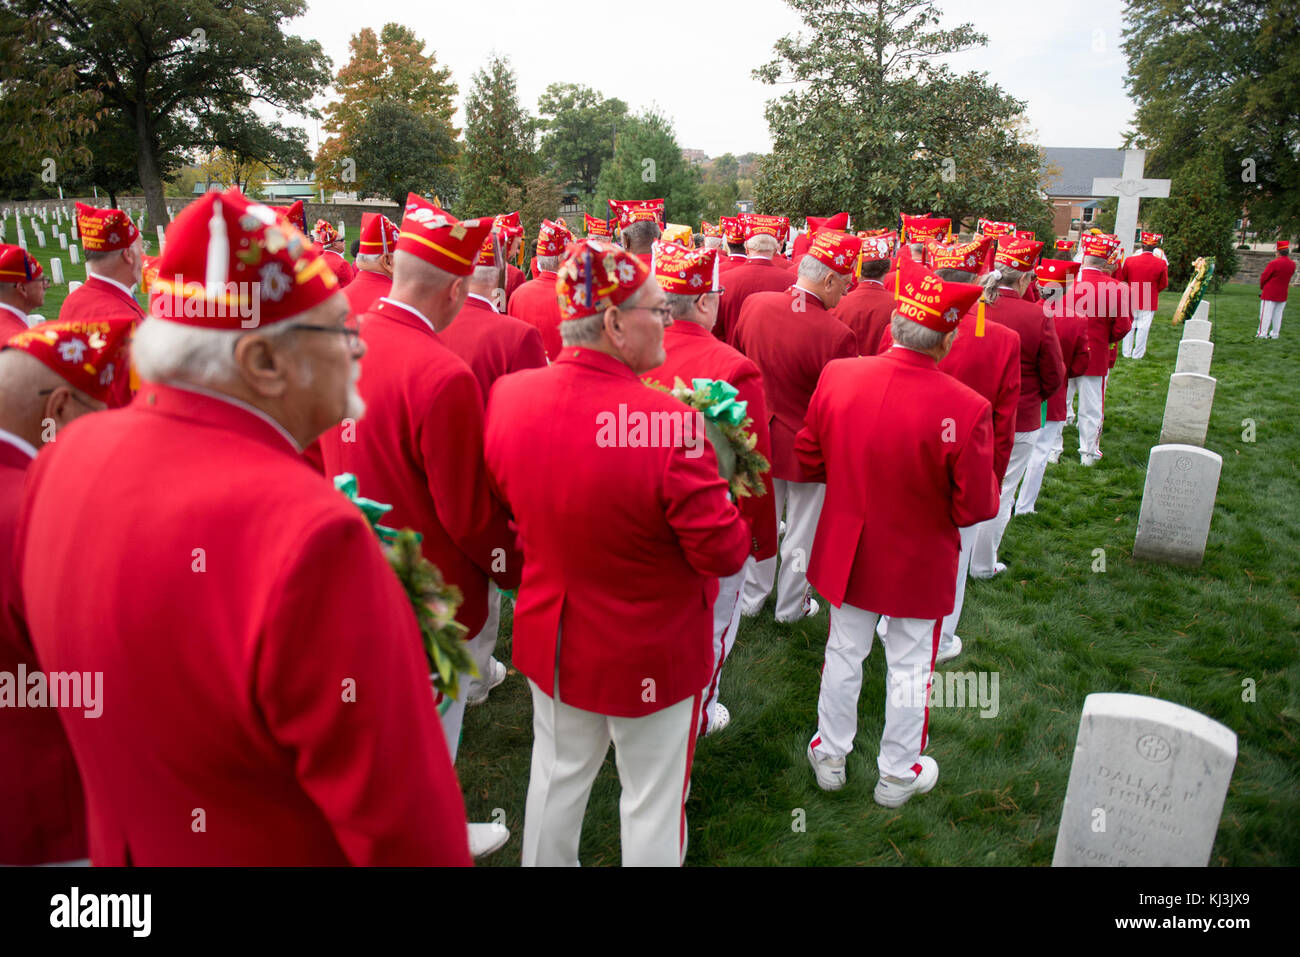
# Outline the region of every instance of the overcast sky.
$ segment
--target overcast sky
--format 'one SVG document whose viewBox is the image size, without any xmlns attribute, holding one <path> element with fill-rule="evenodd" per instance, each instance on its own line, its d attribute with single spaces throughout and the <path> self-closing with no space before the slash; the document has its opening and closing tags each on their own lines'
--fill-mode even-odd
<svg viewBox="0 0 1300 957">
<path fill-rule="evenodd" d="M 292 23 L 292 31 L 320 42 L 337 70 L 347 62 L 349 37 L 367 25 L 377 30 L 386 22 L 397 21 L 413 29 L 440 63 L 451 68 L 462 101 L 474 73 L 492 51 L 509 56 L 517 72 L 521 101 L 535 115 L 538 95 L 552 82 L 582 83 L 628 102 L 634 111 L 655 104 L 675 122 L 679 145 L 709 154 L 763 152 L 771 148 L 763 105 L 777 91 L 751 78 L 751 70 L 770 59 L 773 42 L 803 25 L 783 0 L 700 0 L 679 4 L 601 0 L 586 4 L 526 2 L 515 0 L 417 5 L 406 0 L 308 0 L 308 14 Z M 1126 64 L 1121 48 L 1122 0 L 1041 0 L 1031 5 L 1019 0 L 940 0 L 946 27 L 969 21 L 990 38 L 987 46 L 947 58 L 955 71 L 987 70 L 990 80 L 1027 104 L 1027 115 L 1039 146 L 1118 147 L 1134 111 L 1122 85 Z M 318 141 L 314 122 L 308 126 L 313 150 Z M 1014 18 L 1021 22 L 1011 30 L 1000 29 Z"/>
</svg>

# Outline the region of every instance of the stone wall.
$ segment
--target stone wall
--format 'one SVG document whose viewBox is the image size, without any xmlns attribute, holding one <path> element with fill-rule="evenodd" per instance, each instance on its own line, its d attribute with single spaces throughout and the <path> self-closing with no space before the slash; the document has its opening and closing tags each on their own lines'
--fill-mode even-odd
<svg viewBox="0 0 1300 957">
<path fill-rule="evenodd" d="M 1228 282 L 1258 286 L 1259 278 L 1264 268 L 1277 254 L 1272 251 L 1254 251 L 1238 250 L 1239 267 L 1236 273 Z M 1300 269 L 1292 276 L 1291 285 L 1300 285 Z"/>
</svg>

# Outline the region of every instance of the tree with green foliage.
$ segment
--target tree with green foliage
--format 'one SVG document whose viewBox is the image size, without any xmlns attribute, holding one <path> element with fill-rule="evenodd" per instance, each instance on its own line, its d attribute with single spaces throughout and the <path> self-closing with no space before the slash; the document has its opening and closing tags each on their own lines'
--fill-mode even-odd
<svg viewBox="0 0 1300 957">
<path fill-rule="evenodd" d="M 1170 283 L 1181 286 L 1191 277 L 1195 258 L 1215 257 L 1215 272 L 1211 288 L 1217 288 L 1237 271 L 1238 259 L 1235 248 L 1234 227 L 1238 215 L 1230 190 L 1221 174 L 1223 159 L 1213 151 L 1205 150 L 1178 167 L 1169 198 L 1143 201 L 1142 217 L 1148 229 L 1163 234 L 1162 246 L 1168 258 Z"/>
<path fill-rule="evenodd" d="M 700 171 L 685 160 L 670 121 L 660 113 L 651 109 L 627 119 L 618 137 L 613 156 L 602 167 L 596 186 L 594 209 L 597 216 L 608 216 L 608 200 L 635 200 L 664 198 L 666 221 L 694 226 L 699 222 L 702 205 L 700 193 Z"/>
<path fill-rule="evenodd" d="M 1049 221 L 1050 209 L 1039 188 L 1040 150 L 1027 140 L 1022 103 L 988 82 L 984 73 L 957 75 L 940 62 L 943 56 L 988 42 L 970 23 L 939 30 L 939 11 L 931 0 L 786 0 L 801 16 L 810 33 L 784 37 L 775 44 L 776 58 L 753 72 L 766 84 L 793 84 L 793 88 L 768 103 L 766 111 L 774 149 L 762 162 L 755 194 L 759 210 L 799 218 L 847 209 L 862 226 L 894 225 L 900 212 L 948 215 L 956 222 L 982 215 L 1000 219 Z"/>
<path fill-rule="evenodd" d="M 1147 175 L 1173 179 L 1174 202 L 1183 191 L 1188 164 L 1196 161 L 1195 178 L 1205 174 L 1204 158 L 1212 155 L 1222 164 L 1215 174 L 1235 219 L 1244 204 L 1254 227 L 1286 236 L 1300 234 L 1300 20 L 1293 0 L 1127 0 L 1123 46 L 1130 65 L 1126 83 L 1138 109 L 1128 144 L 1148 148 Z"/>
<path fill-rule="evenodd" d="M 382 99 L 372 103 L 352 136 L 352 145 L 357 158 L 355 189 L 362 196 L 388 199 L 403 207 L 409 192 L 436 197 L 451 206 L 457 191 L 455 160 L 457 149 L 448 125 L 438 122 L 405 102 L 392 99 Z"/>
<path fill-rule="evenodd" d="M 441 181 L 445 190 L 454 180 L 453 172 L 444 168 L 456 161 L 459 131 L 452 126 L 457 89 L 449 69 L 438 64 L 434 53 L 424 53 L 424 44 L 409 27 L 387 22 L 378 33 L 366 27 L 349 39 L 350 60 L 339 72 L 335 82 L 337 98 L 324 108 L 326 132 L 330 134 L 316 155 L 316 180 L 321 187 L 370 195 L 365 189 L 374 188 L 377 196 L 390 197 L 392 184 L 404 176 L 390 164 L 390 150 L 376 139 L 377 125 L 367 120 L 371 111 L 379 108 L 381 115 L 393 117 L 402 125 L 403 137 L 424 128 L 438 152 L 437 158 L 424 144 L 418 147 L 422 168 L 412 172 L 415 182 Z M 363 128 L 367 148 L 361 146 Z"/>
<path fill-rule="evenodd" d="M 194 143 L 203 139 L 221 119 L 256 102 L 300 114 L 317 115 L 309 101 L 328 84 L 330 63 L 318 43 L 284 32 L 285 23 L 306 13 L 306 0 L 232 0 L 216 4 L 202 0 L 10 0 L 19 15 L 43 18 L 49 27 L 49 41 L 24 52 L 26 76 L 71 68 L 77 76 L 77 89 L 101 93 L 104 106 L 117 114 L 131 132 L 150 224 L 168 223 L 163 183 Z"/>
<path fill-rule="evenodd" d="M 578 84 L 552 83 L 538 100 L 539 127 L 543 134 L 539 146 L 539 158 L 544 168 L 587 201 L 593 197 L 602 165 L 613 155 L 616 137 L 626 122 L 628 107 L 621 99 L 605 99 L 598 91 Z"/>
<path fill-rule="evenodd" d="M 506 57 L 494 56 L 475 74 L 465 104 L 465 124 L 464 143 L 460 159 L 460 192 L 458 208 L 463 217 L 488 216 L 505 211 L 507 193 L 512 188 L 521 190 L 525 181 L 531 178 L 537 167 L 535 122 L 518 100 L 516 75 Z"/>
</svg>

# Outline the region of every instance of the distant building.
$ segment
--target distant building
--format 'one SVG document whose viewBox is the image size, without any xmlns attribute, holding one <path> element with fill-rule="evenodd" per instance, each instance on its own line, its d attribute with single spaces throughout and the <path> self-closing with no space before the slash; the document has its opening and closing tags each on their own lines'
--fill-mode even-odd
<svg viewBox="0 0 1300 957">
<path fill-rule="evenodd" d="M 261 198 L 269 202 L 279 205 L 284 205 L 298 199 L 306 201 L 312 201 L 317 197 L 318 191 L 315 185 L 314 177 L 303 178 L 268 180 L 264 181 L 261 188 Z"/>
<path fill-rule="evenodd" d="M 709 158 L 704 151 L 695 149 L 682 149 L 682 156 L 684 160 L 693 165 L 703 165 Z"/>
<path fill-rule="evenodd" d="M 1056 237 L 1067 237 L 1089 228 L 1105 199 L 1092 194 L 1093 178 L 1120 177 L 1123 165 L 1123 151 L 1119 149 L 1046 147 L 1040 173 L 1040 184 L 1053 206 L 1053 224 Z"/>
</svg>

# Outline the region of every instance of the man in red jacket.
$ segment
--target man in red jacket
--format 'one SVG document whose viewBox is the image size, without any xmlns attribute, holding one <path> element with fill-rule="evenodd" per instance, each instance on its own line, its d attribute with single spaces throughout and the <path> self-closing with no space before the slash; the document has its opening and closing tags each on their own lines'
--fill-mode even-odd
<svg viewBox="0 0 1300 957">
<path fill-rule="evenodd" d="M 1081 238 L 1083 260 L 1077 279 L 1060 307 L 1069 314 L 1086 317 L 1088 321 L 1089 363 L 1086 373 L 1078 378 L 1079 411 L 1078 415 L 1080 463 L 1091 468 L 1101 457 L 1100 437 L 1104 414 L 1104 396 L 1105 380 L 1109 371 L 1111 346 L 1120 341 L 1132 326 L 1127 286 L 1112 277 L 1120 247 L 1119 240 L 1113 236 L 1088 234 Z"/>
<path fill-rule="evenodd" d="M 356 268 L 343 257 L 344 245 L 342 238 L 332 224 L 323 218 L 318 220 L 313 230 L 313 238 L 323 254 L 323 259 L 338 279 L 340 288 L 345 287 L 355 278 Z"/>
<path fill-rule="evenodd" d="M 483 400 L 480 387 L 468 365 L 438 338 L 464 306 L 475 259 L 491 227 L 490 218 L 460 222 L 414 193 L 409 195 L 395 255 L 393 290 L 360 320 L 367 350 L 358 387 L 367 409 L 360 422 L 350 418 L 321 436 L 320 447 L 327 477 L 349 472 L 357 476 L 360 494 L 394 506 L 384 520 L 394 528 L 411 527 L 422 535 L 422 553 L 465 598 L 455 617 L 466 629 L 473 649 L 488 641 L 490 580 L 507 590 L 518 585 L 521 561 L 505 509 L 489 490 L 483 462 Z M 455 761 L 465 706 L 464 694 L 442 714 L 448 747 Z"/>
<path fill-rule="evenodd" d="M 1279 338 L 1282 316 L 1288 296 L 1288 288 L 1296 267 L 1289 254 L 1290 243 L 1286 240 L 1279 240 L 1276 245 L 1277 256 L 1267 264 L 1260 277 L 1260 321 L 1256 338 Z"/>
<path fill-rule="evenodd" d="M 524 233 L 520 213 L 516 211 L 508 214 L 500 214 L 494 219 L 493 230 L 499 233 L 503 241 L 503 254 L 505 261 L 506 279 L 503 302 L 498 305 L 498 312 L 505 313 L 510 299 L 514 293 L 526 280 L 524 272 L 513 264 L 519 259 Z"/>
<path fill-rule="evenodd" d="M 51 282 L 44 275 L 42 266 L 30 253 L 18 246 L 0 244 L 0 343 L 28 328 L 28 317 L 43 305 L 46 291 Z"/>
<path fill-rule="evenodd" d="M 659 242 L 655 248 L 654 276 L 665 293 L 672 320 L 664 335 L 665 362 L 642 377 L 671 388 L 677 379 L 689 385 L 696 378 L 721 380 L 734 387 L 751 420 L 757 451 L 771 461 L 770 437 L 762 379 L 755 364 L 730 346 L 708 334 L 717 320 L 721 289 L 718 278 L 718 249 L 694 251 Z M 740 595 L 746 575 L 756 562 L 776 555 L 776 520 L 772 504 L 772 481 L 770 471 L 764 477 L 764 494 L 742 498 L 737 505 L 752 529 L 751 554 L 740 572 L 719 580 L 719 590 L 713 606 L 714 671 L 704 691 L 700 733 L 710 734 L 724 729 L 731 718 L 728 708 L 718 702 L 721 670 L 734 645 L 740 618 Z"/>
<path fill-rule="evenodd" d="M 360 352 L 333 274 L 282 216 L 232 190 L 193 201 L 173 222 L 151 295 L 151 315 L 136 332 L 131 355 L 143 382 L 129 408 L 73 422 L 31 465 L 15 549 L 26 616 L 37 657 L 46 669 L 103 675 L 103 711 L 59 710 L 85 784 L 90 856 L 96 866 L 402 864 L 469 864 L 463 802 L 439 727 L 415 617 L 364 516 L 305 463 L 300 450 L 325 429 L 361 409 L 352 385 Z"/>
<path fill-rule="evenodd" d="M 882 340 L 887 333 L 894 306 L 893 291 L 885 288 L 882 278 L 889 267 L 892 248 L 888 240 L 880 238 L 863 239 L 860 257 L 861 278 L 855 288 L 843 297 L 832 313 L 854 331 L 860 355 L 875 355 L 882 351 Z"/>
<path fill-rule="evenodd" d="M 1133 318 L 1133 326 L 1120 342 L 1123 357 L 1138 359 L 1144 358 L 1149 333 L 1159 301 L 1159 293 L 1168 287 L 1168 262 L 1156 253 L 1163 235 L 1155 233 L 1141 232 L 1141 251 L 1127 258 L 1123 264 L 1124 280 L 1129 284 L 1129 302 Z"/>
<path fill-rule="evenodd" d="M 362 217 L 356 265 L 356 275 L 343 291 L 354 316 L 361 316 L 371 308 L 376 301 L 389 293 L 392 285 L 393 257 L 399 236 L 399 228 L 385 216 L 377 213 L 365 213 Z"/>
<path fill-rule="evenodd" d="M 759 561 L 746 580 L 742 598 L 742 615 L 756 615 L 777 582 L 776 621 L 789 623 L 817 613 L 818 605 L 811 597 L 806 574 L 813 537 L 825 492 L 824 483 L 806 476 L 794 454 L 794 440 L 823 367 L 832 360 L 859 354 L 854 333 L 830 313 L 843 296 L 862 242 L 856 237 L 822 230 L 814 240 L 800 265 L 796 284 L 784 292 L 760 292 L 748 298 L 733 332 L 731 344 L 755 363 L 762 375 L 772 441 L 773 502 L 777 520 L 785 512 L 785 530 L 781 545 L 779 582 L 775 557 Z"/>
<path fill-rule="evenodd" d="M 621 785 L 622 859 L 625 865 L 679 865 L 686 854 L 685 801 L 700 718 L 701 692 L 713 672 L 712 611 L 718 581 L 740 570 L 750 550 L 751 531 L 730 500 L 698 413 L 636 378 L 664 363 L 665 294 L 638 258 L 609 244 L 586 239 L 569 255 L 557 275 L 565 348 L 553 365 L 502 378 L 493 390 L 487 413 L 486 457 L 493 480 L 514 514 L 526 560 L 513 621 L 514 662 L 529 680 L 534 706 L 534 743 L 524 827 L 523 865 L 576 865 L 582 822 L 591 787 L 613 740 Z"/>
<path fill-rule="evenodd" d="M 0 345 L 0 500 L 0 675 L 42 675 L 48 686 L 50 676 L 41 671 L 28 633 L 14 560 L 14 542 L 27 470 L 39 448 L 55 439 L 70 421 L 105 408 L 114 376 L 125 373 L 125 325 L 106 322 L 90 324 L 52 322 L 26 329 Z M 71 748 L 55 707 L 15 707 L 12 698 L 0 707 L 0 767 L 11 769 L 0 780 L 0 865 L 17 866 L 81 861 L 87 858 L 84 793 Z M 26 701 L 30 685 L 21 678 L 16 692 Z"/>
<path fill-rule="evenodd" d="M 939 775 L 935 760 L 923 754 L 927 741 L 929 691 L 943 616 L 952 611 L 960 540 L 958 529 L 990 518 L 998 507 L 993 465 L 990 402 L 936 367 L 951 347 L 961 313 L 980 295 L 980 286 L 945 282 L 919 264 L 901 261 L 897 313 L 890 330 L 895 344 L 885 355 L 830 362 L 822 374 L 796 442 L 797 457 L 809 476 L 827 482 L 826 500 L 817 529 L 808 577 L 833 606 L 818 703 L 818 727 L 805 752 L 823 790 L 837 790 L 846 783 L 845 760 L 855 740 L 863 661 L 870 650 L 879 615 L 891 616 L 884 642 L 889 686 L 874 798 L 881 806 L 896 807 L 934 787 Z"/>
<path fill-rule="evenodd" d="M 85 251 L 87 280 L 63 301 L 58 320 L 87 322 L 103 320 L 126 324 L 133 330 L 146 314 L 135 297 L 134 289 L 141 283 L 144 263 L 143 245 L 138 228 L 124 211 L 117 209 L 101 209 L 76 203 L 77 228 Z M 131 395 L 131 376 L 118 376 L 108 406 L 114 408 L 127 404 Z"/>
<path fill-rule="evenodd" d="M 781 291 L 789 288 L 792 283 L 791 273 L 772 262 L 777 249 L 777 239 L 769 233 L 753 233 L 745 241 L 746 261 L 726 273 L 726 290 L 721 297 L 717 321 L 713 331 L 714 336 L 724 342 L 728 341 L 745 301 L 752 295 L 760 292 Z"/>
<path fill-rule="evenodd" d="M 1039 304 L 1026 301 L 1023 297 L 1034 277 L 1034 268 L 1044 243 L 1012 236 L 999 238 L 993 270 L 981 280 L 985 290 L 979 307 L 985 314 L 986 322 L 1000 324 L 1017 333 L 1020 347 L 1020 395 L 1016 415 L 1014 442 L 1001 485 L 1000 505 L 998 515 L 976 532 L 971 558 L 970 575 L 987 579 L 1005 570 L 1006 565 L 998 560 L 998 550 L 1011 517 L 1019 484 L 1023 478 L 1042 423 L 1042 404 L 1066 382 L 1061 348 L 1053 320 Z"/>
<path fill-rule="evenodd" d="M 1063 449 L 1063 431 L 1066 415 L 1066 397 L 1069 382 L 1086 373 L 1089 361 L 1089 349 L 1086 317 L 1067 315 L 1058 306 L 1065 294 L 1067 280 L 1077 274 L 1080 263 L 1056 259 L 1043 259 L 1034 267 L 1043 306 L 1053 317 L 1065 367 L 1066 381 L 1047 399 L 1043 425 L 1038 433 L 1016 501 L 1015 515 L 1034 513 L 1047 463 L 1056 463 Z"/>
<path fill-rule="evenodd" d="M 549 220 L 542 220 L 535 248 L 534 278 L 522 284 L 508 300 L 507 314 L 526 322 L 538 329 L 549 361 L 555 361 L 561 351 L 561 340 L 559 331 L 560 315 L 556 295 L 556 273 L 566 246 L 573 238 L 566 228 Z"/>
</svg>

